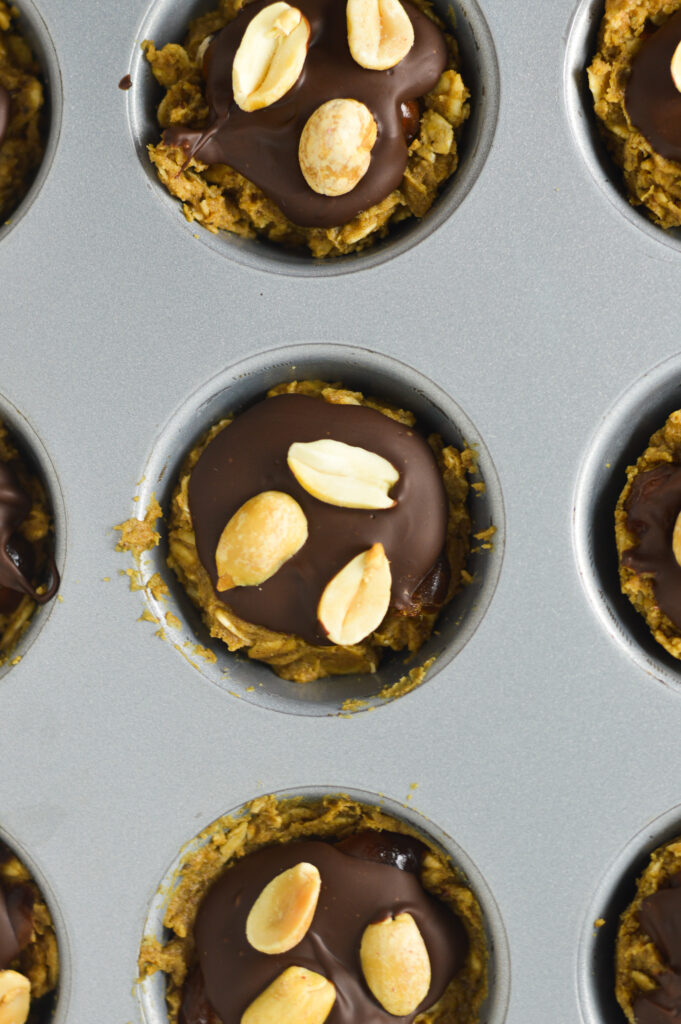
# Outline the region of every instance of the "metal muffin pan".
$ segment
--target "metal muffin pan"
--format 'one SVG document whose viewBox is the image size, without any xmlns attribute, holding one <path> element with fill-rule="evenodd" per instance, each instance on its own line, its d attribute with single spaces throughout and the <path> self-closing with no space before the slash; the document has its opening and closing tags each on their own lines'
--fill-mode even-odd
<svg viewBox="0 0 681 1024">
<path fill-rule="evenodd" d="M 637 873 L 640 830 L 679 803 L 680 668 L 654 649 L 616 588 L 610 522 L 620 469 L 675 404 L 680 362 L 676 306 L 681 270 L 679 252 L 623 203 L 610 202 L 594 179 L 574 127 L 575 30 L 586 10 L 571 0 L 514 8 L 497 0 L 481 0 L 500 75 L 480 78 L 485 103 L 500 113 L 484 167 L 462 202 L 439 222 L 442 203 L 390 260 L 369 253 L 352 275 L 251 248 L 240 262 L 232 239 L 197 239 L 142 166 L 134 139 L 149 88 L 139 56 L 140 28 L 171 13 L 171 4 L 128 0 L 111 5 L 42 0 L 24 6 L 27 24 L 43 25 L 58 58 L 48 58 L 54 159 L 44 164 L 31 196 L 0 240 L 2 394 L 9 397 L 2 409 L 44 469 L 56 514 L 63 600 L 44 610 L 42 628 L 20 662 L 2 677 L 0 827 L 44 878 L 59 926 L 65 968 L 57 1018 L 80 1024 L 102 1019 L 140 1024 L 142 1012 L 134 988 L 139 943 L 157 887 L 182 846 L 216 817 L 262 793 L 333 784 L 412 804 L 466 852 L 494 898 L 506 934 L 511 966 L 507 1024 L 618 1024 L 617 1010 L 587 989 L 593 977 L 605 993 L 608 968 L 588 930 L 603 906 L 611 936 L 619 904 L 609 897 L 616 878 Z M 347 371 L 380 379 L 423 401 L 464 436 L 473 424 L 499 477 L 505 519 L 503 563 L 494 595 L 465 647 L 414 693 L 353 717 L 302 714 L 304 702 L 268 696 L 286 715 L 238 698 L 241 663 L 234 661 L 234 686 L 218 685 L 154 635 L 141 594 L 130 592 L 113 530 L 168 462 L 158 492 L 168 493 L 172 469 L 224 395 L 246 400 L 256 373 L 268 380 L 265 353 L 315 343 L 304 366 L 337 362 L 339 343 L 350 346 Z M 125 94 L 116 85 L 130 70 L 134 88 Z M 263 690 L 277 686 L 263 668 Z"/>
</svg>

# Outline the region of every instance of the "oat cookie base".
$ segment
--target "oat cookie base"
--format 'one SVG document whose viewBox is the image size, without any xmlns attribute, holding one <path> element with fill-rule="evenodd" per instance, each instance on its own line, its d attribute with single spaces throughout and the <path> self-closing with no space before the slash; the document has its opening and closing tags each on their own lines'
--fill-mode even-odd
<svg viewBox="0 0 681 1024">
<path fill-rule="evenodd" d="M 668 160 L 656 153 L 646 138 L 632 125 L 625 107 L 625 93 L 633 59 L 642 45 L 644 28 L 651 26 L 660 26 L 681 7 L 681 0 L 606 0 L 605 11 L 598 38 L 598 50 L 588 70 L 589 85 L 594 98 L 594 106 L 606 144 L 615 162 L 622 170 L 632 205 L 644 205 L 652 220 L 664 229 L 681 226 L 681 164 Z"/>
<path fill-rule="evenodd" d="M 25 40 L 11 25 L 17 14 L 17 9 L 0 0 L 0 84 L 10 92 L 12 113 L 6 136 L 0 147 L 0 223 L 4 222 L 23 197 L 42 158 L 43 152 L 40 119 L 43 102 L 43 89 L 38 77 L 39 69 Z"/>
<path fill-rule="evenodd" d="M 633 466 L 627 467 L 627 482 L 618 500 L 615 513 L 615 535 L 618 554 L 621 590 L 644 618 L 657 642 L 675 658 L 681 659 L 681 632 L 657 605 L 652 579 L 637 573 L 622 564 L 623 553 L 638 544 L 638 538 L 627 527 L 626 504 L 635 478 L 639 473 L 648 471 L 663 463 L 681 463 L 681 410 L 672 413 L 662 428 L 652 435 L 648 447 Z"/>
<path fill-rule="evenodd" d="M 342 794 L 309 803 L 301 798 L 278 800 L 272 795 L 256 799 L 237 818 L 227 816 L 212 824 L 199 838 L 203 844 L 184 859 L 163 921 L 171 936 L 163 944 L 155 938 L 143 939 L 139 960 L 140 977 L 144 978 L 161 969 L 167 976 L 167 999 L 170 1024 L 177 1024 L 184 980 L 194 961 L 193 924 L 201 901 L 214 880 L 234 862 L 264 846 L 312 838 L 342 838 L 362 830 L 387 830 L 416 836 L 429 846 L 430 852 L 425 857 L 421 877 L 424 888 L 447 904 L 461 918 L 469 937 L 469 950 L 465 965 L 452 981 L 437 1004 L 416 1018 L 415 1024 L 476 1024 L 481 1006 L 487 994 L 487 952 L 482 915 L 477 899 L 445 855 L 416 830 L 385 813 L 378 807 L 360 804 Z"/>
<path fill-rule="evenodd" d="M 658 987 L 657 978 L 666 968 L 657 948 L 642 928 L 638 919 L 638 912 L 643 901 L 657 891 L 666 887 L 670 878 L 681 871 L 681 838 L 676 838 L 652 853 L 650 863 L 638 880 L 636 896 L 621 918 L 616 947 L 616 997 L 628 1020 L 635 1024 L 633 1005 L 637 997 Z"/>
<path fill-rule="evenodd" d="M 261 190 L 227 165 L 206 165 L 193 158 L 185 169 L 185 152 L 162 142 L 149 146 L 149 155 L 160 179 L 169 192 L 181 200 L 186 218 L 215 233 L 223 229 L 244 237 L 260 236 L 286 246 L 305 246 L 318 258 L 360 251 L 387 234 L 391 226 L 410 216 L 422 217 L 429 210 L 442 183 L 454 173 L 458 165 L 458 143 L 463 125 L 470 114 L 469 93 L 458 70 L 458 51 L 455 39 L 447 34 L 451 62 L 434 89 L 426 95 L 419 136 L 411 143 L 407 168 L 401 185 L 381 202 L 335 228 L 303 228 L 293 224 Z M 197 51 L 205 36 L 219 31 L 239 13 L 246 0 L 221 0 L 218 8 L 191 23 L 185 45 L 169 44 L 159 50 L 147 39 L 142 45 L 154 75 L 166 92 L 157 112 L 161 129 L 177 125 L 201 126 L 208 118 Z M 425 13 L 437 21 L 427 0 L 412 0 Z"/>
<path fill-rule="evenodd" d="M 296 682 L 304 683 L 329 675 L 375 672 L 384 648 L 417 652 L 431 633 L 438 615 L 425 613 L 413 619 L 393 612 L 387 616 L 380 629 L 360 643 L 350 647 L 314 646 L 294 635 L 278 633 L 239 618 L 216 597 L 209 576 L 198 558 L 188 502 L 187 491 L 191 472 L 207 444 L 231 422 L 229 417 L 214 426 L 187 457 L 171 502 L 168 518 L 169 540 L 169 566 L 174 570 L 191 599 L 200 609 L 211 635 L 223 641 L 231 651 L 244 650 L 250 658 L 267 662 L 280 677 Z M 444 446 L 439 436 L 428 438 L 442 474 L 449 502 L 447 550 L 451 573 L 449 600 L 465 579 L 465 561 L 469 550 L 471 525 L 466 503 L 469 487 L 466 474 L 474 467 L 474 453 Z M 331 403 L 366 405 L 410 426 L 414 423 L 414 414 L 320 381 L 308 381 L 278 385 L 267 394 L 296 393 L 318 396 Z"/>
</svg>

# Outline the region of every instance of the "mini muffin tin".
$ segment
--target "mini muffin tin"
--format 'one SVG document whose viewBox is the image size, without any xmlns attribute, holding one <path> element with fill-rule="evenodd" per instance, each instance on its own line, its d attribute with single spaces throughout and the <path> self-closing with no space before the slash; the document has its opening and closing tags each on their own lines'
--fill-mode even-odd
<svg viewBox="0 0 681 1024">
<path fill-rule="evenodd" d="M 162 883 L 182 848 L 212 820 L 265 792 L 360 791 L 428 831 L 463 869 L 484 906 L 493 952 L 487 1024 L 623 1024 L 612 994 L 612 947 L 617 921 L 649 850 L 681 831 L 679 752 L 681 666 L 659 649 L 618 589 L 612 517 L 625 469 L 681 400 L 681 361 L 676 310 L 681 268 L 677 242 L 628 205 L 594 125 L 583 71 L 593 52 L 601 3 L 533 0 L 521 10 L 497 0 L 458 0 L 452 5 L 474 109 L 462 143 L 462 165 L 431 213 L 363 254 L 322 264 L 259 243 L 206 234 L 163 192 L 143 154 L 152 135 L 155 87 L 138 49 L 144 37 L 181 40 L 188 17 L 211 5 L 181 0 L 78 6 L 63 0 L 21 0 L 23 23 L 41 58 L 49 87 L 48 153 L 30 194 L 0 235 L 1 413 L 44 476 L 55 517 L 61 598 L 38 612 L 13 665 L 1 676 L 0 835 L 22 855 L 46 891 L 60 937 L 62 980 L 54 1022 L 164 1022 L 159 986 L 136 986 L 138 948 L 144 930 L 158 928 Z M 426 652 L 439 655 L 423 686 L 396 700 L 376 696 L 415 664 L 388 658 L 376 678 L 284 685 L 268 669 L 218 650 L 214 665 L 196 655 L 195 644 L 209 644 L 203 626 L 164 565 L 164 542 L 142 559 L 141 573 L 161 572 L 170 589 L 164 603 L 130 587 L 133 558 L 115 551 L 117 523 L 144 512 L 152 494 L 166 501 L 183 456 L 209 423 L 237 409 L 278 381 L 316 374 L 399 401 L 451 442 L 475 445 L 484 494 L 470 499 L 477 530 L 496 524 L 492 548 L 474 554 L 475 582 L 447 609 Z M 134 85 L 125 93 L 117 84 L 129 72 Z"/>
</svg>

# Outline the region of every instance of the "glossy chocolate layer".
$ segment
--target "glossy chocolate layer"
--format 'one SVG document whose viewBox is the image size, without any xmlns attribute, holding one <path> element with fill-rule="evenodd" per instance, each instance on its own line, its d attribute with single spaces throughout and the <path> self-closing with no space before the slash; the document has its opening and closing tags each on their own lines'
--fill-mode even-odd
<svg viewBox="0 0 681 1024">
<path fill-rule="evenodd" d="M 625 103 L 626 109 L 632 123 L 650 143 L 655 151 L 669 160 L 681 161 L 681 94 L 675 87 L 670 70 L 672 56 L 681 39 L 681 11 L 677 11 L 658 29 L 652 32 L 645 40 L 632 62 L 630 78 L 626 88 Z"/>
<path fill-rule="evenodd" d="M 0 883 L 0 971 L 8 968 L 11 963 L 30 941 L 33 930 L 33 897 L 29 887 L 21 884 L 14 885 L 4 888 Z"/>
<path fill-rule="evenodd" d="M 651 939 L 671 968 L 657 978 L 658 987 L 649 993 L 638 996 L 634 1004 L 634 1010 L 637 1024 L 670 1024 L 681 1019 L 681 875 L 677 874 L 671 878 L 669 887 L 662 889 L 648 897 L 642 902 L 638 916 L 642 928 Z"/>
<path fill-rule="evenodd" d="M 13 602 L 13 594 L 26 594 L 39 604 L 44 604 L 55 595 L 59 586 L 59 576 L 53 556 L 49 556 L 49 568 L 51 583 L 45 593 L 39 595 L 30 582 L 34 562 L 32 550 L 23 537 L 16 532 L 27 517 L 31 508 L 31 500 L 8 464 L 0 460 L 0 611 L 8 612 L 18 605 L 18 601 Z"/>
<path fill-rule="evenodd" d="M 416 874 L 385 863 L 385 853 L 380 862 L 351 854 L 352 846 L 345 843 L 345 852 L 325 842 L 307 841 L 269 847 L 253 853 L 226 870 L 205 896 L 198 913 L 194 933 L 199 970 L 190 976 L 184 992 L 181 1024 L 237 1023 L 249 1004 L 289 966 L 302 966 L 331 979 L 338 993 L 326 1024 L 388 1024 L 397 1020 L 379 1006 L 364 982 L 359 963 L 359 948 L 365 926 L 405 911 L 412 915 L 425 941 L 431 963 L 432 979 L 428 994 L 415 1013 L 398 1019 L 407 1024 L 419 1013 L 436 1002 L 465 961 L 468 943 L 463 924 L 447 907 L 424 891 Z M 256 952 L 246 940 L 245 923 L 251 907 L 266 884 L 275 876 L 302 861 L 316 865 L 321 875 L 322 887 L 315 915 L 308 933 L 298 945 L 286 953 L 270 956 Z M 398 836 L 398 860 L 410 840 Z M 422 845 L 418 843 L 408 860 L 419 862 Z M 378 843 L 385 850 L 393 837 L 385 832 Z M 372 844 L 360 838 L 359 846 L 365 854 Z"/>
<path fill-rule="evenodd" d="M 9 92 L 4 86 L 0 85 L 0 144 L 1 146 L 8 128 L 11 115 L 11 98 Z"/>
<path fill-rule="evenodd" d="M 444 35 L 435 24 L 408 2 L 403 3 L 414 26 L 415 42 L 409 54 L 389 71 L 369 71 L 355 63 L 348 48 L 345 3 L 334 0 L 300 0 L 296 4 L 312 27 L 305 67 L 294 87 L 277 102 L 259 111 L 245 112 L 233 102 L 232 69 L 234 57 L 249 22 L 272 0 L 255 0 L 217 35 L 207 54 L 206 95 L 210 110 L 209 125 L 203 130 L 175 127 L 165 130 L 164 139 L 169 145 L 178 145 L 207 164 L 228 164 L 262 189 L 292 222 L 302 226 L 330 227 L 346 223 L 357 214 L 382 200 L 401 183 L 407 160 L 407 144 L 402 123 L 402 103 L 425 95 L 437 82 L 449 59 Z M 364 103 L 376 119 L 378 135 L 368 172 L 351 192 L 337 198 L 318 195 L 307 184 L 298 165 L 299 137 L 308 118 L 322 103 L 335 98 L 352 98 Z"/>
<path fill-rule="evenodd" d="M 392 866 L 417 875 L 420 871 L 422 859 L 427 849 L 425 845 L 411 836 L 394 833 L 367 830 L 353 835 L 336 843 L 335 848 L 350 856 Z"/>
<path fill-rule="evenodd" d="M 447 498 L 435 459 L 425 440 L 415 431 L 374 410 L 359 406 L 329 404 L 321 399 L 298 395 L 282 395 L 264 400 L 240 415 L 206 447 L 191 475 L 188 495 L 198 554 L 215 587 L 217 580 L 215 553 L 222 530 L 241 504 L 264 490 L 284 490 L 299 503 L 307 519 L 309 535 L 304 547 L 264 584 L 214 594 L 244 620 L 278 631 L 297 635 L 314 644 L 329 644 L 325 633 L 317 619 L 317 604 L 326 585 L 353 557 L 380 541 L 384 546 L 392 572 L 391 607 L 412 615 L 445 598 L 441 578 L 449 576 L 440 558 L 445 544 L 448 511 Z M 309 442 L 327 437 L 377 453 L 391 462 L 401 475 L 390 493 L 397 505 L 387 510 L 361 510 L 336 507 L 317 500 L 300 486 L 287 466 L 287 451 L 294 441 Z"/>
</svg>

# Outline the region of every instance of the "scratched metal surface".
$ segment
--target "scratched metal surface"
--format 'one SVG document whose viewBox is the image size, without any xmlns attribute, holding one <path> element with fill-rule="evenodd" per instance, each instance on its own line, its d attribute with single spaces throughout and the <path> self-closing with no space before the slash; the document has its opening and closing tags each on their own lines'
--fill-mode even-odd
<svg viewBox="0 0 681 1024">
<path fill-rule="evenodd" d="M 135 988 L 137 950 L 155 892 L 183 844 L 217 816 L 264 792 L 328 787 L 382 794 L 421 813 L 476 881 L 494 933 L 497 959 L 489 1022 L 622 1024 L 610 990 L 612 937 L 618 913 L 647 850 L 681 829 L 679 667 L 655 648 L 617 591 L 610 518 L 625 466 L 680 398 L 681 373 L 675 300 L 681 271 L 678 238 L 664 236 L 624 203 L 584 105 L 583 73 L 600 6 L 592 0 L 512 5 L 496 0 L 454 3 L 476 106 L 460 174 L 430 217 L 365 258 L 323 267 L 189 228 L 141 160 L 154 92 L 139 56 L 139 42 L 150 28 L 158 43 L 180 34 L 192 2 L 24 0 L 22 10 L 48 70 L 52 118 L 49 157 L 29 201 L 0 236 L 1 411 L 33 451 L 50 487 L 58 530 L 63 596 L 39 617 L 17 664 L 2 676 L 0 831 L 32 864 L 53 903 L 61 939 L 63 978 L 56 1022 L 156 1020 L 163 1008 Z M 350 379 L 414 399 L 427 422 L 479 445 L 486 497 L 475 516 L 493 516 L 500 530 L 493 553 L 476 563 L 477 596 L 444 622 L 439 667 L 419 690 L 391 703 L 368 698 L 376 709 L 339 718 L 340 683 L 292 694 L 253 666 L 194 667 L 178 650 L 197 626 L 175 589 L 169 597 L 182 625 L 176 644 L 157 638 L 142 594 L 130 592 L 112 527 L 168 487 L 172 467 L 210 414 L 230 409 L 292 366 L 345 368 Z M 134 88 L 122 93 L 116 83 L 130 70 Z M 591 922 L 602 914 L 607 924 L 595 937 Z"/>
</svg>

